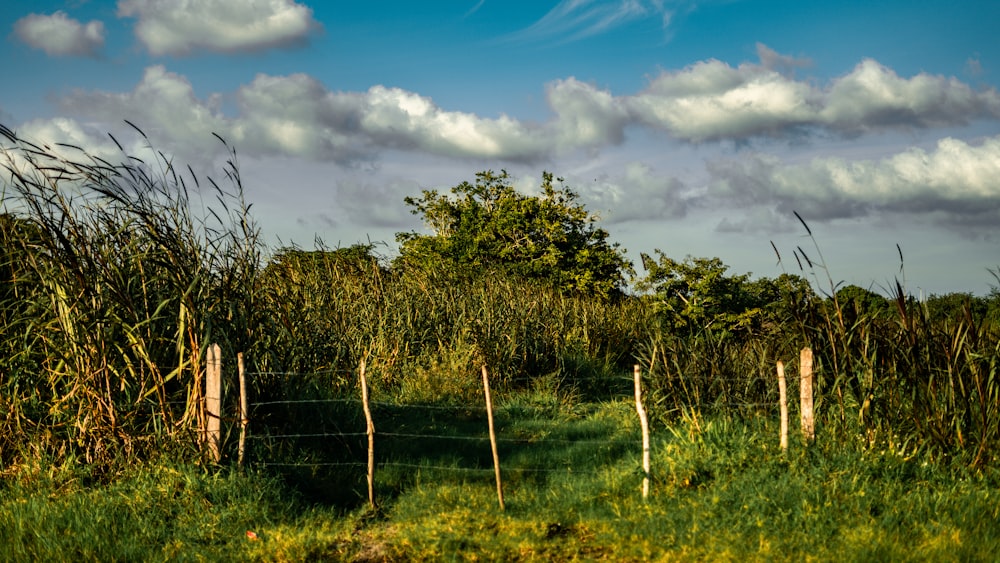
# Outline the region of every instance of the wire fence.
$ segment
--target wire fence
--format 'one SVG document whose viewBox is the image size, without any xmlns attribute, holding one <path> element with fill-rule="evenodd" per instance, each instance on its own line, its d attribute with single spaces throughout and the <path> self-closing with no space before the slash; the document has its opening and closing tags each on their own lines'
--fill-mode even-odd
<svg viewBox="0 0 1000 563">
<path fill-rule="evenodd" d="M 649 491 L 649 431 L 643 401 L 651 398 L 660 417 L 676 414 L 699 416 L 702 411 L 755 411 L 769 414 L 780 410 L 782 417 L 782 448 L 787 447 L 787 409 L 784 380 L 780 386 L 774 384 L 785 375 L 779 362 L 778 378 L 694 375 L 690 377 L 644 373 L 637 364 L 633 377 L 583 376 L 548 382 L 552 389 L 589 382 L 600 384 L 609 403 L 634 402 L 641 425 L 620 427 L 621 419 L 616 417 L 614 427 L 565 424 L 575 417 L 584 417 L 555 396 L 523 394 L 502 396 L 496 413 L 500 428 L 494 432 L 493 410 L 486 369 L 482 369 L 484 403 L 409 402 L 397 399 L 370 400 L 362 363 L 360 371 L 362 393 L 355 395 L 357 385 L 348 384 L 360 374 L 346 370 L 326 370 L 314 373 L 265 371 L 245 372 L 240 354 L 240 464 L 244 461 L 246 441 L 253 444 L 250 463 L 262 467 L 296 470 L 367 468 L 370 501 L 374 507 L 373 479 L 375 470 L 424 470 L 479 474 L 495 473 L 502 508 L 501 461 L 506 475 L 555 474 L 595 474 L 600 472 L 578 465 L 581 458 L 600 456 L 613 466 L 642 451 L 643 496 Z M 246 378 L 295 383 L 291 388 L 272 387 L 266 400 L 248 401 Z M 346 376 L 333 386 L 316 379 L 331 374 Z M 812 387 L 812 374 L 803 370 L 801 388 Z M 299 398 L 280 398 L 281 391 L 307 395 Z M 231 421 L 220 413 L 208 413 L 208 419 Z M 312 380 L 312 388 L 299 386 L 302 380 Z M 637 434 L 639 426 L 642 431 L 641 451 Z M 544 455 L 533 456 L 528 452 L 542 450 Z M 487 444 L 492 446 L 492 468 Z M 335 392 L 338 396 L 314 396 Z M 807 408 L 803 394 L 803 416 Z"/>
</svg>

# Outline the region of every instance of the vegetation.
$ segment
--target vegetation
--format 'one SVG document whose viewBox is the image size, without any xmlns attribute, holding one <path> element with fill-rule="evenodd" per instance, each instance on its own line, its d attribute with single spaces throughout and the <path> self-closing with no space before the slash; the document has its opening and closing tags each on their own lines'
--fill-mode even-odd
<svg viewBox="0 0 1000 563">
<path fill-rule="evenodd" d="M 415 214 L 421 215 L 433 234 L 401 233 L 396 237 L 400 245 L 400 263 L 440 267 L 453 271 L 470 272 L 474 275 L 492 271 L 528 279 L 545 280 L 554 287 L 588 295 L 609 296 L 623 290 L 630 265 L 618 245 L 609 243 L 607 231 L 595 226 L 597 218 L 577 202 L 578 195 L 569 188 L 554 186 L 552 173 L 544 172 L 540 196 L 523 195 L 514 188 L 506 171 L 496 174 L 486 171 L 477 174 L 475 185 L 465 182 L 451 189 L 451 196 L 439 194 L 436 190 L 424 191 L 421 198 L 405 198 Z"/>
<path fill-rule="evenodd" d="M 93 560 L 159 557 L 426 559 L 465 550 L 472 557 L 503 559 L 781 558 L 905 558 L 914 544 L 939 553 L 979 559 L 997 544 L 995 511 L 996 463 L 1000 450 L 1000 294 L 914 297 L 899 282 L 886 294 L 833 282 L 818 250 L 793 249 L 798 272 L 771 279 L 733 273 L 718 259 L 645 254 L 640 277 L 572 192 L 545 174 L 539 196 L 519 194 L 505 173 L 484 172 L 445 195 L 432 191 L 406 201 L 431 229 L 431 234 L 400 233 L 400 257 L 388 262 L 371 243 L 336 249 L 265 249 L 242 193 L 236 152 L 231 150 L 222 184 L 176 167 L 162 155 L 113 163 L 74 146 L 38 146 L 1 126 L 4 212 L 0 217 L 0 537 L 16 559 L 49 559 L 62 552 Z M 222 466 L 208 464 L 199 446 L 205 349 L 220 342 L 228 366 L 240 351 L 248 358 L 253 403 L 250 468 L 245 474 L 229 467 L 237 442 L 228 436 Z M 777 359 L 794 372 L 799 350 L 807 345 L 815 351 L 818 441 L 783 455 L 775 449 Z M 502 434 L 513 439 L 501 448 L 512 493 L 507 514 L 492 509 L 488 448 L 482 448 L 482 365 L 489 366 Z M 654 498 L 644 505 L 637 497 L 636 431 L 628 400 L 632 364 L 640 364 L 654 429 Z M 364 512 L 362 413 L 357 402 L 357 365 L 367 363 L 380 436 L 379 511 Z M 103 539 L 82 530 L 97 520 L 116 531 Z M 157 526 L 174 518 L 198 528 Z M 224 412 L 235 412 L 235 393 L 229 393 Z"/>
<path fill-rule="evenodd" d="M 72 146 L 38 146 L 0 127 L 0 138 L 6 140 L 4 205 L 9 212 L 0 220 L 5 274 L 1 347 L 4 351 L 0 389 L 0 464 L 28 456 L 76 456 L 89 463 L 109 465 L 142 456 L 167 445 L 192 444 L 191 430 L 202 420 L 200 384 L 205 347 L 214 340 L 225 344 L 229 350 L 249 348 L 258 327 L 254 294 L 261 247 L 256 229 L 243 202 L 235 151 L 223 170 L 231 186 L 227 189 L 210 180 L 203 189 L 194 174 L 187 180 L 164 156 L 149 164 L 133 156 L 115 165 Z M 215 198 L 219 205 L 196 217 L 189 190 L 200 198 Z"/>
<path fill-rule="evenodd" d="M 243 473 L 229 469 L 207 474 L 202 468 L 163 462 L 133 468 L 115 482 L 91 482 L 81 466 L 29 467 L 4 479 L 0 494 L 0 539 L 7 560 L 51 560 L 174 559 L 306 561 L 491 560 L 518 561 L 585 560 L 643 561 L 656 560 L 790 561 L 811 560 L 991 560 L 1000 546 L 997 475 L 939 463 L 927 458 L 821 440 L 809 450 L 795 440 L 786 456 L 779 451 L 775 421 L 715 417 L 658 428 L 653 443 L 653 488 L 648 502 L 641 499 L 635 412 L 627 402 L 611 402 L 587 410 L 571 404 L 551 405 L 551 393 L 509 394 L 496 415 L 505 435 L 519 435 L 525 440 L 504 451 L 506 511 L 498 511 L 491 470 L 471 470 L 482 444 L 439 440 L 381 440 L 384 459 L 420 467 L 386 465 L 376 473 L 376 491 L 386 500 L 378 510 L 332 502 L 334 488 L 364 487 L 363 467 L 310 479 L 307 468 L 279 479 L 271 468 Z M 414 413 L 395 422 L 427 428 L 426 413 Z M 548 468 L 551 472 L 517 471 L 518 466 Z M 467 423 L 450 416 L 456 427 Z"/>
</svg>

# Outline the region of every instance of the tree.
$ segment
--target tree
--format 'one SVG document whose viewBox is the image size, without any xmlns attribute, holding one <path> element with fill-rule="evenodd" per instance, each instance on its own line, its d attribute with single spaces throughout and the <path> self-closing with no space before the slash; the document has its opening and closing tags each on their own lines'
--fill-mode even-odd
<svg viewBox="0 0 1000 563">
<path fill-rule="evenodd" d="M 840 308 L 840 312 L 844 319 L 845 324 L 852 325 L 863 317 L 872 317 L 884 316 L 892 311 L 891 302 L 883 296 L 871 290 L 855 285 L 845 285 L 836 291 L 837 304 Z"/>
<path fill-rule="evenodd" d="M 441 267 L 474 275 L 494 272 L 547 282 L 559 289 L 591 295 L 608 296 L 619 293 L 625 284 L 625 275 L 631 271 L 631 264 L 617 245 L 608 243 L 608 232 L 596 226 L 598 217 L 588 212 L 571 189 L 553 183 L 553 174 L 544 172 L 540 196 L 520 194 L 513 186 L 507 172 L 484 171 L 476 174 L 475 184 L 464 182 L 452 188 L 449 195 L 426 189 L 420 198 L 407 197 L 405 201 L 414 215 L 420 215 L 432 234 L 398 233 L 396 238 L 400 245 L 400 256 L 396 264 Z"/>
<path fill-rule="evenodd" d="M 656 258 L 644 253 L 642 259 L 647 275 L 636 284 L 638 289 L 653 292 L 661 315 L 671 327 L 692 330 L 709 328 L 728 333 L 742 332 L 759 325 L 764 315 L 764 307 L 781 296 L 776 288 L 768 287 L 764 284 L 751 282 L 748 274 L 738 275 L 726 275 L 728 268 L 719 258 L 694 258 L 689 256 L 679 262 L 656 250 Z"/>
<path fill-rule="evenodd" d="M 798 276 L 784 274 L 775 279 L 764 277 L 752 281 L 749 274 L 728 274 L 728 267 L 718 258 L 699 258 L 687 256 L 682 262 L 672 259 L 659 250 L 655 250 L 655 257 L 642 253 L 642 262 L 647 274 L 635 284 L 638 290 L 651 293 L 661 319 L 670 328 L 697 332 L 706 328 L 725 335 L 754 334 L 775 329 L 787 320 L 801 318 L 806 312 L 813 295 L 807 280 Z"/>
</svg>

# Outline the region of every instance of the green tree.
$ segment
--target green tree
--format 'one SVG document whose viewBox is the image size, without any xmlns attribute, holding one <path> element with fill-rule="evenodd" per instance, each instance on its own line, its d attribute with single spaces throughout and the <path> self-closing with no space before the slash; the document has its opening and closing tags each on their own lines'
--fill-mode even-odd
<svg viewBox="0 0 1000 563">
<path fill-rule="evenodd" d="M 559 289 L 590 295 L 610 296 L 620 293 L 632 265 L 617 244 L 608 243 L 608 232 L 596 226 L 598 217 L 588 212 L 578 200 L 578 195 L 548 173 L 544 172 L 540 195 L 532 196 L 519 193 L 513 186 L 507 172 L 484 171 L 476 174 L 475 183 L 464 182 L 452 188 L 449 195 L 426 189 L 420 198 L 407 197 L 405 201 L 414 215 L 420 215 L 432 234 L 398 233 L 396 238 L 400 245 L 400 256 L 397 263 L 404 266 L 443 267 L 450 271 L 477 275 L 494 272 L 547 282 Z"/>
<path fill-rule="evenodd" d="M 837 302 L 846 325 L 852 325 L 865 316 L 872 318 L 877 317 L 883 317 L 893 312 L 892 304 L 887 298 L 871 290 L 855 285 L 847 285 L 840 288 L 836 291 Z"/>
<path fill-rule="evenodd" d="M 727 275 L 728 267 L 718 258 L 697 258 L 688 256 L 682 261 L 674 260 L 657 249 L 655 257 L 642 253 L 642 263 L 648 274 L 636 284 L 638 290 L 652 292 L 660 313 L 665 321 L 674 328 L 692 330 L 711 329 L 726 333 L 746 332 L 760 326 L 765 316 L 765 307 L 781 298 L 780 287 L 773 282 L 751 281 L 749 274 Z"/>
</svg>

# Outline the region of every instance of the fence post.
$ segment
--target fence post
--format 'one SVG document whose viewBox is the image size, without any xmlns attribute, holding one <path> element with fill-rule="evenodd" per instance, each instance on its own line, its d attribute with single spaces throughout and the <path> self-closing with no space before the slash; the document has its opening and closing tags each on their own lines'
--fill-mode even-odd
<svg viewBox="0 0 1000 563">
<path fill-rule="evenodd" d="M 788 430 L 789 424 L 786 380 L 783 361 L 777 361 L 777 371 L 779 391 L 780 427 L 780 446 L 783 453 L 787 452 L 788 448 Z"/>
<path fill-rule="evenodd" d="M 363 409 L 366 420 L 366 431 L 368 442 L 367 473 L 367 480 L 369 503 L 371 508 L 375 509 L 374 486 L 374 473 L 375 469 L 374 456 L 374 435 L 375 431 L 369 401 L 369 394 L 366 376 L 366 364 L 363 358 L 359 367 L 363 406 Z"/>
<path fill-rule="evenodd" d="M 801 378 L 800 387 L 801 409 L 801 426 L 804 438 L 808 442 L 813 442 L 815 438 L 814 409 L 813 394 L 813 353 L 810 347 L 806 347 L 801 350 L 800 355 L 800 372 Z"/>
<path fill-rule="evenodd" d="M 248 392 L 246 382 L 244 356 L 241 351 L 237 355 L 239 382 L 240 402 L 239 406 L 240 422 L 240 429 L 238 453 L 238 466 L 243 467 L 245 456 L 246 435 L 249 422 L 249 411 Z"/>
<path fill-rule="evenodd" d="M 643 473 L 642 496 L 644 500 L 648 498 L 650 483 L 650 443 L 649 428 L 647 416 L 641 400 L 641 366 L 638 364 L 634 364 L 634 386 L 636 406 L 637 413 L 639 417 L 642 431 L 642 461 Z"/>
<path fill-rule="evenodd" d="M 221 409 L 222 397 L 221 374 L 221 347 L 217 344 L 211 344 L 207 351 L 205 407 L 206 405 L 206 433 L 205 438 L 211 459 L 216 463 L 221 462 Z"/>
<path fill-rule="evenodd" d="M 482 367 L 482 374 L 486 406 L 488 422 L 489 433 L 494 464 L 498 500 L 501 511 L 505 511 L 505 506 L 503 494 L 499 458 L 494 423 L 491 397 L 488 379 L 488 371 L 485 363 Z"/>
</svg>

